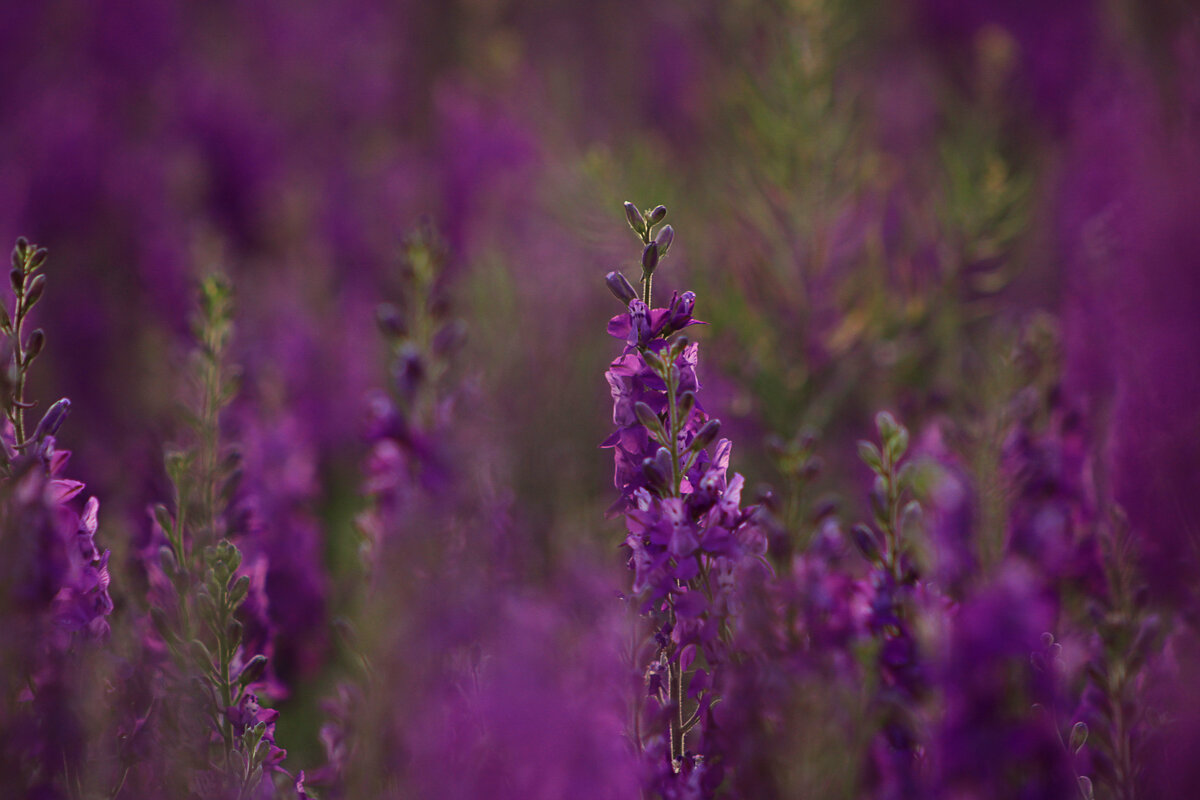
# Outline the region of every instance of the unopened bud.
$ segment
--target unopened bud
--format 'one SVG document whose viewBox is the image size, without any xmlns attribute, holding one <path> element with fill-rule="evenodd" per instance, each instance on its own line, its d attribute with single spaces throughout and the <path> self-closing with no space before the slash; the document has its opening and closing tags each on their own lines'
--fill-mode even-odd
<svg viewBox="0 0 1200 800">
<path fill-rule="evenodd" d="M 661 428 L 661 421 L 651 408 L 644 402 L 639 401 L 634 404 L 634 411 L 639 421 L 642 425 L 651 430 L 655 430 Z"/>
<path fill-rule="evenodd" d="M 665 256 L 673 241 L 674 237 L 674 231 L 671 225 L 665 225 L 658 233 L 655 239 L 657 245 L 660 252 L 660 256 Z"/>
<path fill-rule="evenodd" d="M 606 284 L 614 296 L 625 305 L 628 305 L 632 300 L 637 299 L 637 293 L 633 286 L 623 274 L 617 271 L 608 272 L 605 278 Z"/>
<path fill-rule="evenodd" d="M 874 563 L 879 562 L 880 552 L 878 542 L 873 532 L 864 525 L 858 524 L 853 527 L 851 534 L 855 545 L 869 562 Z"/>
<path fill-rule="evenodd" d="M 663 491 L 667 489 L 669 484 L 669 480 L 666 473 L 662 470 L 653 458 L 644 458 L 642 464 L 642 470 L 645 477 L 650 488 L 656 491 Z"/>
<path fill-rule="evenodd" d="M 26 310 L 32 308 L 37 302 L 43 294 L 46 282 L 46 276 L 44 274 L 36 276 L 30 284 L 25 296 L 25 306 Z"/>
<path fill-rule="evenodd" d="M 624 206 L 628 223 L 633 230 L 640 235 L 644 234 L 646 227 L 646 223 L 638 209 L 631 202 L 625 201 Z"/>
<path fill-rule="evenodd" d="M 696 400 L 696 396 L 694 392 L 689 390 L 683 393 L 679 398 L 677 408 L 680 419 L 686 420 L 694 407 Z"/>
<path fill-rule="evenodd" d="M 11 261 L 13 268 L 19 269 L 23 266 L 26 250 L 28 246 L 27 240 L 23 237 L 19 237 L 17 240 L 11 255 Z"/>
<path fill-rule="evenodd" d="M 407 331 L 402 314 L 396 306 L 390 303 L 381 303 L 376 310 L 376 321 L 382 333 L 391 338 L 399 338 L 404 336 Z"/>
<path fill-rule="evenodd" d="M 663 205 L 658 205 L 649 213 L 648 220 L 648 225 L 655 225 L 661 222 L 667 215 L 667 208 Z"/>
<path fill-rule="evenodd" d="M 690 446 L 694 451 L 699 451 L 705 448 L 715 440 L 720 431 L 721 425 L 720 421 L 716 419 L 710 419 L 702 426 L 695 436 Z"/>
<path fill-rule="evenodd" d="M 45 261 L 48 255 L 48 250 L 45 248 L 38 248 L 30 259 L 29 269 L 34 270 L 40 267 Z"/>
<path fill-rule="evenodd" d="M 62 398 L 51 406 L 46 412 L 38 424 L 33 435 L 35 441 L 45 437 L 55 435 L 69 412 L 71 404 L 68 398 Z"/>
<path fill-rule="evenodd" d="M 648 273 L 652 273 L 658 265 L 660 255 L 657 243 L 652 242 L 643 249 L 642 262 L 643 270 Z"/>
<path fill-rule="evenodd" d="M 45 344 L 45 334 L 40 328 L 33 331 L 29 338 L 25 355 L 26 364 L 40 354 Z"/>
<path fill-rule="evenodd" d="M 24 280 L 24 274 L 20 267 L 14 267 L 10 272 L 10 283 L 15 293 L 19 294 L 22 292 Z"/>
</svg>

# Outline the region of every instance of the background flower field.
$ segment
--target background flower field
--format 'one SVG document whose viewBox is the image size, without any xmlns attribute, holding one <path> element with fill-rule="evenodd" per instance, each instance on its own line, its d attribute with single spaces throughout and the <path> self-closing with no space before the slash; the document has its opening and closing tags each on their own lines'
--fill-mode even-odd
<svg viewBox="0 0 1200 800">
<path fill-rule="evenodd" d="M 0 796 L 33 798 L 436 797 L 1192 798 L 1200 775 L 1200 605 L 1200 228 L 1200 15 L 1184 1 L 771 0 L 553 3 L 524 0 L 48 2 L 0 5 L 0 241 L 17 242 L 2 305 L 4 445 L 0 494 Z"/>
</svg>

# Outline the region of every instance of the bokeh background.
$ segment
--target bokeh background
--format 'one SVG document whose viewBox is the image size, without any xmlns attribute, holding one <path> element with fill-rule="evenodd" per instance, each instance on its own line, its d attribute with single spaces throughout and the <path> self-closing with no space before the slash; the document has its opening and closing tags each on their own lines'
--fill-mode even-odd
<svg viewBox="0 0 1200 800">
<path fill-rule="evenodd" d="M 176 411 L 198 276 L 216 267 L 230 275 L 236 292 L 235 359 L 242 369 L 241 392 L 225 422 L 245 461 L 265 549 L 275 548 L 266 587 L 280 598 L 276 669 L 291 686 L 279 735 L 301 760 L 316 752 L 316 704 L 339 657 L 329 634 L 348 600 L 363 472 L 367 394 L 390 380 L 374 307 L 399 296 L 402 239 L 424 225 L 444 241 L 449 263 L 437 290 L 467 331 L 457 370 L 472 382 L 468 455 L 520 540 L 522 581 L 553 582 L 583 552 L 611 561 L 619 585 L 621 524 L 603 517 L 614 497 L 610 454 L 597 448 L 611 428 L 604 369 L 616 351 L 603 326 L 619 310 L 601 280 L 613 268 L 635 277 L 638 252 L 619 203 L 666 204 L 678 238 L 655 281 L 659 297 L 687 288 L 697 291 L 705 406 L 736 443 L 735 466 L 752 485 L 769 484 L 786 525 L 803 541 L 831 504 L 861 502 L 869 482 L 852 442 L 870 434 L 874 410 L 889 407 L 915 431 L 939 420 L 980 487 L 980 529 L 1003 529 L 1004 499 L 997 487 L 1003 433 L 1021 389 L 1052 386 L 1088 432 L 1099 505 L 1119 501 L 1139 534 L 1153 594 L 1177 608 L 1191 608 L 1200 539 L 1200 236 L 1200 16 L 1184 0 L 986 0 L 556 1 L 542 0 L 252 0 L 203 2 L 48 0 L 0 5 L 0 241 L 23 235 L 50 249 L 49 290 L 36 315 L 49 340 L 29 391 L 41 406 L 68 395 L 73 413 L 59 440 L 75 453 L 71 470 L 103 501 L 103 541 L 114 550 L 114 570 L 150 536 L 147 503 L 168 495 L 161 449 L 177 435 Z M 138 605 L 133 576 L 113 583 L 119 614 Z M 807 466 L 805 431 L 815 437 L 822 467 Z"/>
</svg>

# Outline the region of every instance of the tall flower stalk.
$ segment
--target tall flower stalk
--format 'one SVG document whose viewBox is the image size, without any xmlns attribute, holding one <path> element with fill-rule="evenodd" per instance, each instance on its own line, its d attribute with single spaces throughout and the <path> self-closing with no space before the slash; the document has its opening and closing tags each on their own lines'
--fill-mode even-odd
<svg viewBox="0 0 1200 800">
<path fill-rule="evenodd" d="M 65 397 L 50 406 L 30 432 L 24 414 L 34 406 L 24 398 L 29 368 L 46 343 L 43 331 L 24 332 L 28 315 L 43 293 L 47 278 L 40 271 L 48 252 L 21 238 L 13 249 L 10 281 L 14 299 L 12 311 L 0 305 L 0 329 L 6 336 L 2 355 L 6 362 L 0 380 L 0 397 L 7 421 L 0 435 L 0 544 L 6 555 L 0 573 L 0 638 L 17 645 L 0 652 L 0 796 L 78 796 L 91 778 L 94 748 L 89 748 L 84 703 L 99 688 L 89 646 L 108 639 L 113 603 L 109 593 L 108 551 L 97 548 L 98 500 L 91 496 L 79 512 L 75 503 L 85 484 L 61 476 L 71 453 L 56 449 L 55 437 L 71 405 Z"/>
<path fill-rule="evenodd" d="M 615 484 L 622 494 L 613 508 L 624 513 L 628 534 L 624 542 L 633 572 L 632 593 L 650 629 L 643 651 L 648 714 L 639 714 L 632 736 L 648 760 L 651 786 L 664 795 L 681 786 L 710 791 L 721 782 L 724 767 L 719 753 L 707 752 L 701 735 L 698 748 L 689 748 L 689 735 L 709 728 L 724 668 L 736 657 L 733 646 L 739 574 L 757 564 L 765 568 L 766 539 L 753 508 L 741 508 L 742 476 L 726 477 L 732 443 L 718 438 L 720 422 L 709 417 L 697 400 L 698 345 L 680 332 L 699 322 L 693 319 L 694 292 L 675 293 L 666 307 L 653 308 L 652 277 L 675 239 L 669 224 L 654 232 L 668 212 L 662 205 L 643 213 L 627 202 L 626 219 L 643 244 L 640 295 L 619 271 L 607 274 L 607 285 L 628 311 L 611 319 L 607 332 L 624 341 L 624 349 L 606 373 L 614 404 L 613 419 L 619 429 L 602 444 L 614 450 Z"/>
<path fill-rule="evenodd" d="M 227 358 L 232 329 L 232 293 L 224 276 L 211 275 L 201 285 L 201 310 L 194 329 L 197 341 L 191 373 L 193 393 L 188 411 L 194 440 L 190 446 L 167 451 L 166 468 L 173 487 L 173 511 L 160 504 L 152 510 L 164 542 L 147 566 L 151 582 L 154 627 L 171 658 L 166 684 L 183 698 L 191 716 L 175 714 L 172 720 L 174 747 L 190 751 L 187 784 L 192 792 L 246 797 L 261 784 L 266 772 L 278 768 L 286 752 L 274 744 L 274 723 L 279 713 L 262 707 L 252 689 L 263 681 L 268 657 L 249 648 L 243 622 L 251 596 L 262 593 L 261 574 L 251 575 L 242 566 L 242 553 L 232 541 L 223 513 L 236 486 L 236 461 L 220 441 L 221 413 L 236 394 L 236 378 Z M 205 743 L 197 758 L 194 737 Z"/>
</svg>

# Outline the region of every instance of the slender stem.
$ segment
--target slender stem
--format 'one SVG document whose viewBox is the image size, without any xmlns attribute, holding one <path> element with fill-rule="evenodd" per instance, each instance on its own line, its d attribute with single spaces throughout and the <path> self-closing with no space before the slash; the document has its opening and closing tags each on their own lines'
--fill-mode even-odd
<svg viewBox="0 0 1200 800">
<path fill-rule="evenodd" d="M 682 669 L 678 661 L 669 663 L 669 684 L 672 708 L 670 722 L 671 754 L 673 766 L 677 768 L 678 759 L 682 758 L 684 754 L 684 726 L 682 698 L 683 694 L 682 685 Z"/>
<path fill-rule="evenodd" d="M 24 300 L 26 278 L 22 279 L 21 284 L 14 287 L 15 296 L 13 322 L 14 357 L 17 369 L 12 406 L 10 412 L 10 421 L 13 423 L 16 443 L 19 448 L 25 443 L 25 426 L 24 422 L 25 404 L 24 394 L 26 382 L 28 364 L 22 337 L 22 330 L 26 310 Z M 27 275 L 28 255 L 21 271 Z"/>
</svg>

